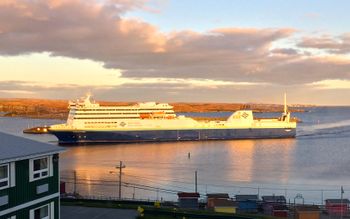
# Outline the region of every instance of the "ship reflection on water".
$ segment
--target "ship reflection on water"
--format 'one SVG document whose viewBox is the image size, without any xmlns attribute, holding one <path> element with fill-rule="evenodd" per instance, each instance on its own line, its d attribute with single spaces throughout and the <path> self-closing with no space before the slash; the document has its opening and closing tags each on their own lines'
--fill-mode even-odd
<svg viewBox="0 0 350 219">
<path fill-rule="evenodd" d="M 288 199 L 293 201 L 296 194 L 302 194 L 306 202 L 319 204 L 328 198 L 340 198 L 340 187 L 343 186 L 345 191 L 344 197 L 349 197 L 350 192 L 350 156 L 350 149 L 349 145 L 350 137 L 350 107 L 327 107 L 311 109 L 308 113 L 296 114 L 304 122 L 298 125 L 297 139 L 243 140 L 164 143 L 125 144 L 105 145 L 92 145 L 68 147 L 66 152 L 61 155 L 61 175 L 67 183 L 67 190 L 73 192 L 74 170 L 76 170 L 76 191 L 83 195 L 104 196 L 118 197 L 117 180 L 118 176 L 116 167 L 122 160 L 126 166 L 123 170 L 122 181 L 129 184 L 123 184 L 122 196 L 129 198 L 146 198 L 154 199 L 163 197 L 164 200 L 176 200 L 176 191 L 194 191 L 194 172 L 198 170 L 198 189 L 201 194 L 208 192 L 225 192 L 231 195 L 244 193 L 265 195 L 286 195 Z M 55 124 L 63 121 L 17 118 L 1 118 L 0 127 L 2 131 L 37 140 L 57 144 L 57 139 L 50 135 L 26 135 L 21 131 L 29 126 L 38 126 Z"/>
<path fill-rule="evenodd" d="M 213 192 L 226 192 L 232 194 L 240 193 L 248 184 L 252 189 L 245 192 L 256 192 L 257 183 L 287 183 L 290 176 L 290 168 L 294 151 L 295 139 L 280 139 L 276 140 L 249 140 L 194 142 L 164 143 L 102 145 L 70 147 L 61 157 L 61 166 L 62 178 L 67 181 L 67 190 L 73 190 L 74 169 L 76 173 L 76 184 L 77 192 L 83 195 L 118 197 L 117 183 L 119 179 L 116 167 L 121 160 L 127 166 L 123 170 L 122 180 L 123 190 L 122 196 L 128 198 L 156 199 L 161 197 L 168 200 L 174 200 L 176 191 L 194 191 L 194 171 L 198 171 L 198 187 L 200 193 Z"/>
<path fill-rule="evenodd" d="M 227 180 L 231 181 L 246 182 L 254 182 L 258 181 L 263 182 L 269 182 L 272 178 L 275 180 L 283 183 L 288 182 L 290 161 L 291 161 L 291 155 L 294 149 L 294 139 L 285 139 L 281 140 L 267 140 L 255 141 L 251 140 L 236 142 L 229 142 L 227 165 L 232 167 L 232 171 L 228 171 L 224 174 L 227 175 Z"/>
</svg>

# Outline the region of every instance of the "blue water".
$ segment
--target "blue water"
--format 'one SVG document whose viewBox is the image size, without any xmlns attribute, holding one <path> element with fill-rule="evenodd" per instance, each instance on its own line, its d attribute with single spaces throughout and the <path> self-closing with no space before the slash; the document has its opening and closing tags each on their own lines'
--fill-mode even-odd
<svg viewBox="0 0 350 219">
<path fill-rule="evenodd" d="M 127 144 L 101 145 L 66 147 L 67 151 L 61 155 L 61 174 L 67 182 L 67 189 L 72 191 L 72 176 L 75 169 L 79 180 L 77 191 L 84 195 L 117 197 L 117 191 L 115 167 L 122 160 L 126 166 L 124 170 L 123 179 L 127 186 L 123 186 L 123 197 L 150 199 L 162 198 L 168 200 L 176 200 L 176 191 L 194 191 L 194 172 L 198 171 L 198 189 L 201 194 L 208 192 L 228 192 L 232 197 L 236 194 L 285 195 L 292 203 L 296 194 L 302 194 L 307 203 L 321 204 L 323 199 L 340 197 L 340 187 L 344 186 L 345 192 L 344 197 L 350 198 L 350 107 L 326 107 L 322 108 L 308 108 L 306 113 L 292 113 L 304 122 L 298 124 L 296 139 L 248 140 L 195 142 Z M 23 135 L 21 130 L 29 126 L 48 125 L 63 122 L 58 120 L 47 120 L 16 118 L 0 118 L 0 130 L 22 136 L 50 143 L 56 144 L 55 136 L 48 135 Z M 228 117 L 230 112 L 221 113 L 205 113 L 193 116 L 210 117 Z M 256 117 L 279 116 L 279 113 L 256 113 Z"/>
</svg>

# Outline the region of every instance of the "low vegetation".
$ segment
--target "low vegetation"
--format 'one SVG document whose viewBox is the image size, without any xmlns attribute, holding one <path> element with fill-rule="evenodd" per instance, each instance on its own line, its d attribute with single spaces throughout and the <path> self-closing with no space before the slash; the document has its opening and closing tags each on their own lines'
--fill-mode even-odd
<svg viewBox="0 0 350 219">
<path fill-rule="evenodd" d="M 0 99 L 0 111 L 3 116 L 14 117 L 46 118 L 57 119 L 66 119 L 69 110 L 67 109 L 68 104 L 68 100 L 58 100 L 36 99 Z M 178 113 L 181 112 L 231 112 L 244 109 L 251 109 L 255 112 L 283 112 L 283 106 L 274 104 L 249 104 L 227 103 L 169 103 L 174 106 L 174 111 Z M 115 106 L 130 105 L 135 104 L 135 102 L 100 102 L 101 105 L 106 106 Z M 293 107 L 290 109 L 295 112 L 296 111 L 301 112 L 305 111 L 299 106 Z"/>
</svg>

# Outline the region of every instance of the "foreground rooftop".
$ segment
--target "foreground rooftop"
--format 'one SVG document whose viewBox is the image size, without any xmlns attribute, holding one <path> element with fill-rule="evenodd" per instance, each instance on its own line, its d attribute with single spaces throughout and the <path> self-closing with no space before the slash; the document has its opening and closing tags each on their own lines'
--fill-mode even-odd
<svg viewBox="0 0 350 219">
<path fill-rule="evenodd" d="M 34 157 L 43 156 L 50 154 L 62 152 L 66 149 L 65 148 L 54 145 L 46 143 L 40 142 L 9 134 L 0 132 L 0 163 L 4 163 L 18 160 L 29 159 Z"/>
</svg>

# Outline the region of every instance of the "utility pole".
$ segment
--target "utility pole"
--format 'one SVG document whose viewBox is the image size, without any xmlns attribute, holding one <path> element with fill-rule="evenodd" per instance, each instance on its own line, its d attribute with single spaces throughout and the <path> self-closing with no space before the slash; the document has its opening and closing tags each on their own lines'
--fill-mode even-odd
<svg viewBox="0 0 350 219">
<path fill-rule="evenodd" d="M 125 165 L 123 165 L 122 161 L 120 161 L 120 165 L 115 167 L 117 168 L 116 169 L 120 168 L 119 169 L 119 200 L 121 200 L 121 196 L 122 190 L 121 188 L 122 184 L 122 169 L 125 168 Z"/>
<path fill-rule="evenodd" d="M 340 214 L 341 212 L 340 218 L 343 219 L 343 196 L 344 190 L 342 185 L 341 188 L 341 209 Z"/>
<path fill-rule="evenodd" d="M 286 188 L 284 189 L 285 193 L 285 197 L 287 200 L 287 189 Z"/>
<path fill-rule="evenodd" d="M 73 193 L 75 196 L 76 192 L 77 180 L 76 170 L 74 170 L 74 186 Z"/>
<path fill-rule="evenodd" d="M 195 191 L 197 194 L 197 169 L 195 172 Z"/>
</svg>

